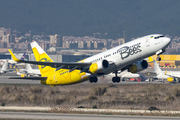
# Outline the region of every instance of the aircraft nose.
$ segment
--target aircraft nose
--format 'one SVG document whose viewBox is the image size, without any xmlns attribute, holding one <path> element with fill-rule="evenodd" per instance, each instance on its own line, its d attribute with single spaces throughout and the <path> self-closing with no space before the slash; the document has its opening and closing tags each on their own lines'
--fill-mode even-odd
<svg viewBox="0 0 180 120">
<path fill-rule="evenodd" d="M 171 42 L 171 39 L 169 38 L 168 37 L 166 41 L 168 42 L 166 43 L 169 43 Z"/>
<path fill-rule="evenodd" d="M 164 40 L 165 46 L 165 48 L 170 44 L 172 40 L 170 38 L 166 37 Z"/>
</svg>

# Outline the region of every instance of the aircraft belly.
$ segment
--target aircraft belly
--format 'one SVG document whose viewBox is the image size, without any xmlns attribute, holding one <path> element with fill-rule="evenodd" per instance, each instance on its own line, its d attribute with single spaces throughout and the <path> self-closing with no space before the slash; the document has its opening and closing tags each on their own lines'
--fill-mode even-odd
<svg viewBox="0 0 180 120">
<path fill-rule="evenodd" d="M 60 75 L 57 71 L 56 75 L 52 76 L 49 76 L 47 80 L 46 79 L 46 84 L 49 85 L 62 85 L 73 84 L 85 81 L 89 79 L 89 75 L 87 73 L 83 72 L 79 74 L 80 70 L 75 70 L 73 71 L 69 73 L 70 72 L 68 72 Z"/>
</svg>

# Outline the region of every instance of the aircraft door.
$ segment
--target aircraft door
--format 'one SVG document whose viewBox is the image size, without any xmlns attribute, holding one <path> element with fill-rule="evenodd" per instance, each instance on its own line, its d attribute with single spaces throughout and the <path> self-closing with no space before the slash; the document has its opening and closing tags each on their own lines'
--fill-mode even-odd
<svg viewBox="0 0 180 120">
<path fill-rule="evenodd" d="M 146 47 L 149 47 L 150 45 L 149 39 L 146 39 Z"/>
</svg>

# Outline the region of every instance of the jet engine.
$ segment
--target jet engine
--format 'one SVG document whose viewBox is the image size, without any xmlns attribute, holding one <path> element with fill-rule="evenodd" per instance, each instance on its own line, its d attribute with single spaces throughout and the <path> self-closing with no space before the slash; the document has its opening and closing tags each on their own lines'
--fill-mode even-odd
<svg viewBox="0 0 180 120">
<path fill-rule="evenodd" d="M 171 77 L 170 77 L 168 78 L 167 79 L 168 82 L 173 82 L 175 80 Z"/>
<path fill-rule="evenodd" d="M 147 68 L 148 66 L 148 62 L 145 60 L 142 60 L 138 61 L 134 63 L 129 67 L 128 71 L 132 73 L 136 73 L 141 71 Z"/>
<path fill-rule="evenodd" d="M 103 61 L 98 61 L 94 63 L 93 62 L 89 68 L 89 71 L 94 74 L 95 73 L 102 71 L 100 70 L 107 69 L 109 66 L 109 62 L 106 60 L 101 60 Z"/>
</svg>

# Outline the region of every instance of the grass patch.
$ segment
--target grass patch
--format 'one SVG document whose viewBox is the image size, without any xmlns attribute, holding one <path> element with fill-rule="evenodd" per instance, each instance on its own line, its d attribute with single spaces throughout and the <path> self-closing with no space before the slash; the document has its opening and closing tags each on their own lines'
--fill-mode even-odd
<svg viewBox="0 0 180 120">
<path fill-rule="evenodd" d="M 115 85 L 111 84 L 110 85 L 92 84 L 79 84 L 67 86 L 57 86 L 53 88 L 49 86 L 37 85 L 4 85 L 0 84 L 0 105 L 11 106 L 47 106 L 56 107 L 77 108 L 80 106 L 87 108 L 91 108 L 95 105 L 98 106 L 98 109 L 142 109 L 146 110 L 150 107 L 153 106 L 161 110 L 180 110 L 179 103 L 180 105 L 180 84 L 143 84 L 125 85 L 119 84 Z"/>
</svg>

